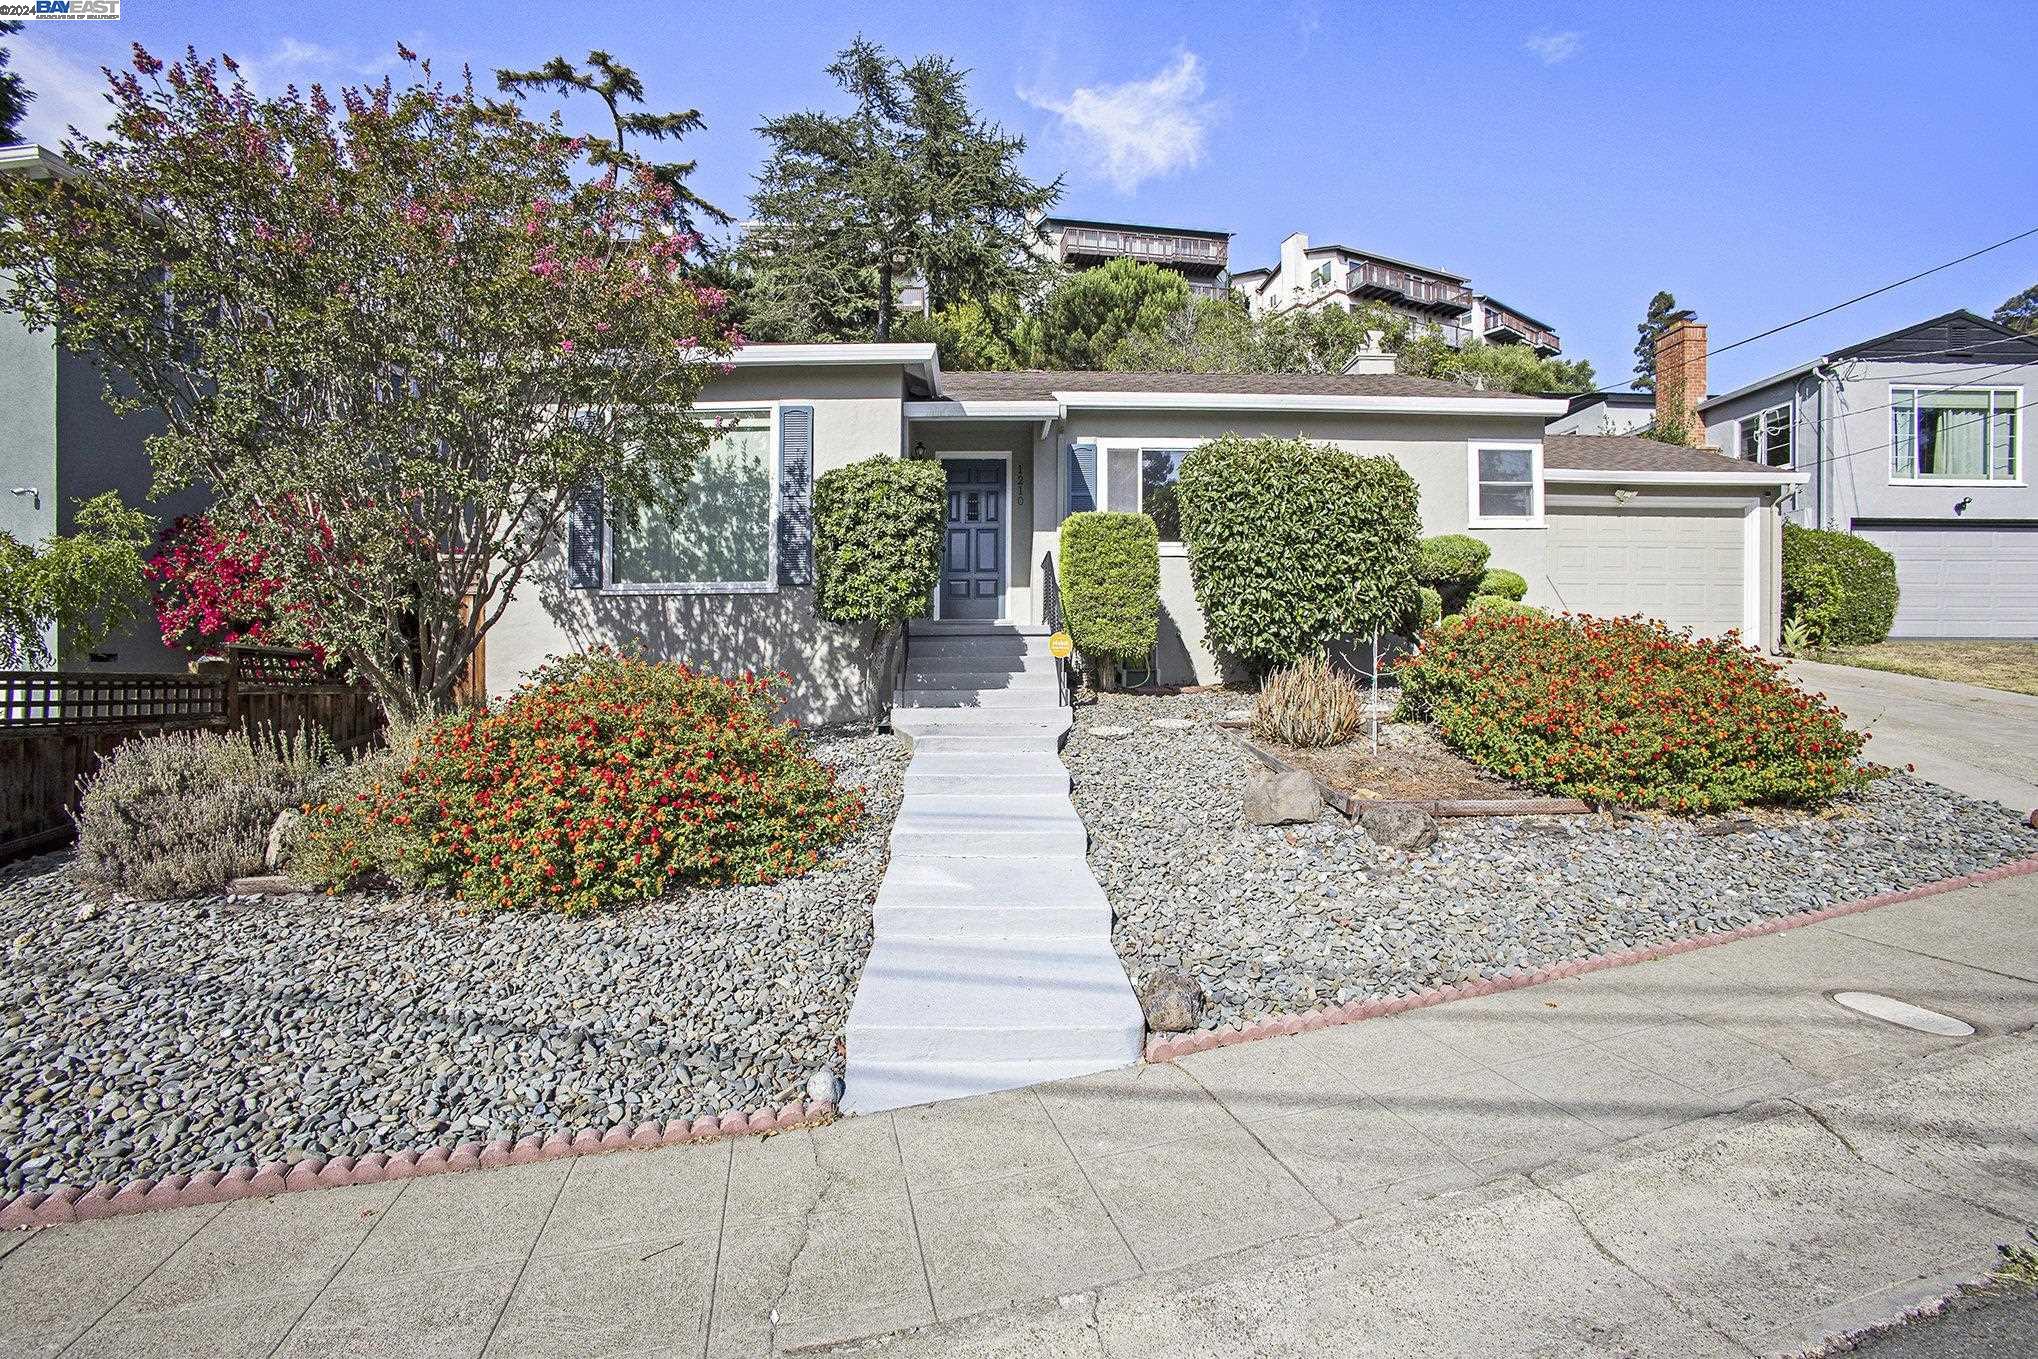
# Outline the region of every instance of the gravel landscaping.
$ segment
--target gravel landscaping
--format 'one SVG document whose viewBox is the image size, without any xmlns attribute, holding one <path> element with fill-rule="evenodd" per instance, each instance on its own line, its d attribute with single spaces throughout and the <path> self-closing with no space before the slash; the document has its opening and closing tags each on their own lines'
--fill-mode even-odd
<svg viewBox="0 0 2038 1359">
<path fill-rule="evenodd" d="M 61 855 L 0 871 L 0 1038 L 0 1201 L 24 1191 L 260 1163 L 598 1127 L 626 1120 L 690 1118 L 800 1099 L 813 1069 L 838 1065 L 837 1046 L 871 934 L 871 908 L 883 870 L 907 755 L 892 736 L 818 738 L 814 752 L 866 793 L 866 821 L 814 873 L 768 886 L 708 890 L 581 920 L 536 913 L 463 915 L 443 904 L 365 894 L 147 903 L 105 901 L 72 883 Z"/>
<path fill-rule="evenodd" d="M 1358 999 L 1394 996 L 1469 979 L 1510 975 L 1575 958 L 1725 929 L 1997 866 L 2038 852 L 2038 835 L 2009 812 L 1898 773 L 1827 810 L 1699 819 L 1610 816 L 1446 819 L 1433 846 L 1413 854 L 1385 848 L 1329 808 L 1314 824 L 1262 828 L 1247 825 L 1240 813 L 1243 781 L 1256 764 L 1214 720 L 1251 702 L 1245 694 L 1203 693 L 1174 696 L 1112 695 L 1082 709 L 1063 755 L 1075 778 L 1075 803 L 1091 834 L 1090 863 L 1115 908 L 1114 942 L 1136 985 L 1158 970 L 1185 970 L 1204 987 L 1206 1029 Z M 1188 730 L 1158 728 L 1154 721 L 1193 718 Z M 1090 735 L 1098 727 L 1129 730 L 1115 739 Z"/>
</svg>

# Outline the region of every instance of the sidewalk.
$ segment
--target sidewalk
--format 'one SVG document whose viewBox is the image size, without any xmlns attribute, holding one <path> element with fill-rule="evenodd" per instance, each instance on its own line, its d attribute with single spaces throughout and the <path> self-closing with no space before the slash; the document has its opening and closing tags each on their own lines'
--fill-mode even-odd
<svg viewBox="0 0 2038 1359">
<path fill-rule="evenodd" d="M 815 1130 L 139 1215 L 0 1239 L 0 1350 L 12 1355 L 751 1355 L 901 1332 L 878 1347 L 898 1355 L 1454 1353 L 1746 1354 L 1788 1350 L 1893 1316 L 1943 1275 L 1973 1276 L 2038 1213 L 2038 1039 L 2013 1032 L 2038 1022 L 2038 876 L 2025 876 L 1625 969 L 1044 1087 L 859 1118 Z M 1865 1019 L 1826 998 L 1842 988 L 1882 992 L 1968 1020 L 1976 1038 L 1941 1039 Z"/>
</svg>

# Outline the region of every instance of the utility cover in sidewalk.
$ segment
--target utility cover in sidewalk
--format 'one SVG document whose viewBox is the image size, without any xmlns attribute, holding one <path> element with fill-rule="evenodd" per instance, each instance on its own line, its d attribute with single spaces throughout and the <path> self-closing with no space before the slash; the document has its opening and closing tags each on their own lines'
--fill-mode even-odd
<svg viewBox="0 0 2038 1359">
<path fill-rule="evenodd" d="M 1969 1037 L 1976 1032 L 1974 1028 L 1961 1020 L 1900 1000 L 1875 993 L 1850 991 L 1835 993 L 1832 998 L 1842 1006 L 1877 1019 L 1916 1031 L 1947 1037 Z"/>
</svg>

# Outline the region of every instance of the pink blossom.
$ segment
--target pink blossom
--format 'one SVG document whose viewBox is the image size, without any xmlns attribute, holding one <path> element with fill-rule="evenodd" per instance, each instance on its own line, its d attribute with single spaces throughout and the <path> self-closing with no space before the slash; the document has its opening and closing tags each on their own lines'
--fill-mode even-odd
<svg viewBox="0 0 2038 1359">
<path fill-rule="evenodd" d="M 574 342 L 570 339 L 562 339 L 560 342 L 560 348 L 563 353 L 572 353 L 575 348 Z"/>
</svg>

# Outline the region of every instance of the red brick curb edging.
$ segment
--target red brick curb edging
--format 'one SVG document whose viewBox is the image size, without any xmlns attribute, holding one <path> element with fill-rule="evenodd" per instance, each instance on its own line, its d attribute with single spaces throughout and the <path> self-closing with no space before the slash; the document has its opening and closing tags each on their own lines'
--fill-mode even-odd
<svg viewBox="0 0 2038 1359">
<path fill-rule="evenodd" d="M 211 1204 L 310 1189 L 395 1182 L 444 1172 L 527 1164 L 629 1148 L 648 1148 L 784 1130 L 825 1122 L 836 1113 L 832 1102 L 792 1102 L 780 1107 L 701 1116 L 693 1120 L 651 1121 L 541 1136 L 533 1133 L 517 1141 L 467 1142 L 355 1157 L 307 1158 L 292 1165 L 281 1161 L 189 1175 L 173 1174 L 159 1181 L 140 1179 L 121 1184 L 106 1182 L 84 1190 L 63 1184 L 52 1190 L 23 1193 L 0 1207 L 0 1229 L 20 1229 L 105 1218 L 164 1208 Z"/>
<path fill-rule="evenodd" d="M 1499 993 L 1582 974 L 1671 956 L 2017 876 L 2038 873 L 2038 856 L 1990 869 L 1812 911 L 1768 919 L 1730 931 L 1710 933 L 1666 943 L 1575 959 L 1519 976 L 1471 981 L 1388 999 L 1360 1001 L 1257 1021 L 1249 1025 L 1187 1034 L 1150 1036 L 1143 1055 L 1147 1062 L 1163 1062 L 1219 1047 L 1301 1033 L 1422 1008 L 1450 1001 Z"/>
</svg>

